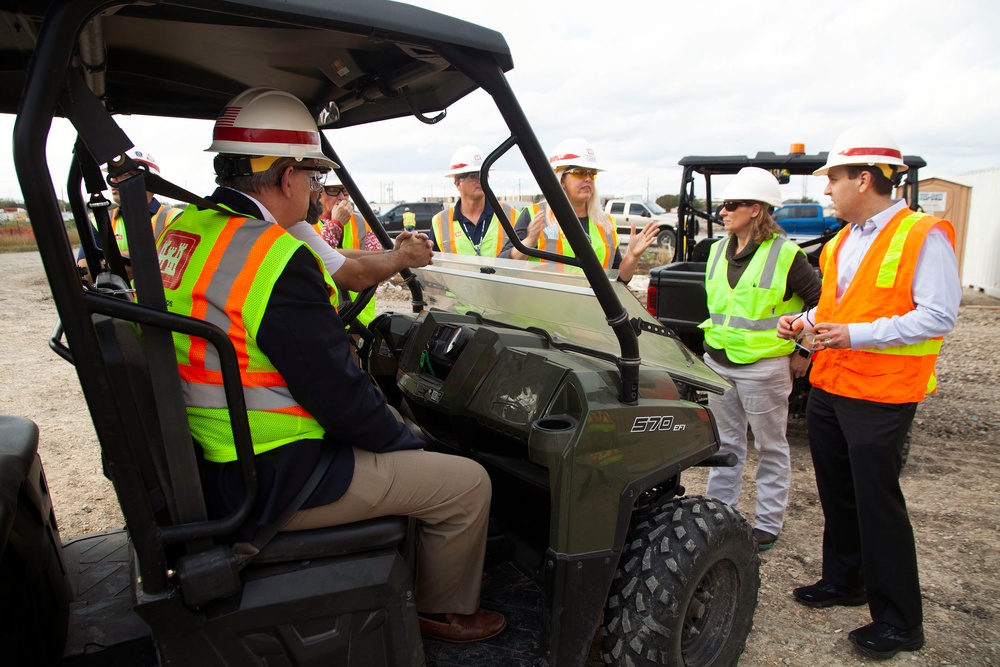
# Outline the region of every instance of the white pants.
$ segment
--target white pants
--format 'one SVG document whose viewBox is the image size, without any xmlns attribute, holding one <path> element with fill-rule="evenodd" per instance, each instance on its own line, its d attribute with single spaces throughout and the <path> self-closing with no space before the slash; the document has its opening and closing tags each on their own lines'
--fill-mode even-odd
<svg viewBox="0 0 1000 667">
<path fill-rule="evenodd" d="M 754 527 L 775 535 L 781 530 L 791 480 L 790 453 L 786 435 L 789 398 L 792 382 L 788 357 L 767 358 L 748 365 L 728 367 L 717 364 L 706 354 L 705 363 L 734 386 L 721 396 L 709 394 L 709 406 L 717 422 L 721 441 L 720 453 L 735 453 L 738 459 L 736 467 L 712 467 L 708 477 L 706 495 L 717 498 L 736 509 L 742 485 L 742 476 L 747 454 L 747 426 L 753 430 L 755 448 L 760 452 L 756 475 L 757 500 Z"/>
</svg>

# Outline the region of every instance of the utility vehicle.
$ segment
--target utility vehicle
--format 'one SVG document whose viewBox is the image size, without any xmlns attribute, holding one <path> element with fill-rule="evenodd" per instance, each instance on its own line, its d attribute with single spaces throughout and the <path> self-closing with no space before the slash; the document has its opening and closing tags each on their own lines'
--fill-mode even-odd
<svg viewBox="0 0 1000 667">
<path fill-rule="evenodd" d="M 505 77 L 513 59 L 500 33 L 410 6 L 379 0 L 50 0 L 0 0 L 0 112 L 15 113 L 14 163 L 59 317 L 49 345 L 76 369 L 126 525 L 124 529 L 62 541 L 37 450 L 38 428 L 23 416 L 0 417 L 0 640 L 7 665 L 583 665 L 598 633 L 603 662 L 620 665 L 734 665 L 750 632 L 759 584 L 758 559 L 748 522 L 726 505 L 685 493 L 680 474 L 690 466 L 722 464 L 712 414 L 690 398 L 697 391 L 723 391 L 727 385 L 655 321 L 611 274 L 602 269 Z M 257 84 L 274 86 L 298 96 L 317 115 L 328 157 L 345 166 L 339 177 L 386 248 L 391 243 L 333 144 L 339 128 L 400 117 L 438 124 L 452 104 L 479 89 L 492 97 L 511 135 L 489 154 L 480 175 L 495 211 L 501 211 L 488 179 L 488 167 L 510 149 L 519 149 L 575 251 L 575 259 L 520 247 L 545 263 L 439 256 L 432 267 L 405 274 L 414 312 L 385 314 L 360 332 L 366 342 L 359 359 L 389 400 L 433 449 L 473 458 L 488 468 L 494 488 L 483 605 L 505 612 L 509 628 L 494 640 L 468 646 L 421 641 L 415 607 L 409 522 L 398 516 L 324 529 L 279 534 L 241 571 L 225 538 L 243 520 L 256 495 L 256 475 L 235 349 L 224 331 L 207 322 L 167 313 L 144 192 L 188 201 L 192 195 L 142 170 L 118 184 L 130 245 L 134 294 L 109 231 L 100 164 L 117 178 L 135 169 L 124 152 L 133 144 L 114 120 L 119 113 L 213 120 L 231 97 Z M 207 517 L 171 340 L 174 331 L 204 338 L 219 354 L 247 496 L 232 516 Z M 93 282 L 81 280 L 54 193 L 64 185 L 80 227 L 94 215 L 107 253 L 102 259 L 88 234 L 80 235 Z M 66 116 L 80 133 L 69 174 L 53 175 L 46 162 L 46 137 L 54 116 Z M 372 293 L 368 289 L 341 312 L 349 323 Z"/>
</svg>

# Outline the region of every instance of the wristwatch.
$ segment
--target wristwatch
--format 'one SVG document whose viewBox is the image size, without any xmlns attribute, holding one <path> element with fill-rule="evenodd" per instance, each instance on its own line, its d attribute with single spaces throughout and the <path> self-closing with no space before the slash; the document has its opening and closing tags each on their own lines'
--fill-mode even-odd
<svg viewBox="0 0 1000 667">
<path fill-rule="evenodd" d="M 811 358 L 812 354 L 806 350 L 800 347 L 797 347 L 795 351 L 796 353 L 805 358 Z"/>
</svg>

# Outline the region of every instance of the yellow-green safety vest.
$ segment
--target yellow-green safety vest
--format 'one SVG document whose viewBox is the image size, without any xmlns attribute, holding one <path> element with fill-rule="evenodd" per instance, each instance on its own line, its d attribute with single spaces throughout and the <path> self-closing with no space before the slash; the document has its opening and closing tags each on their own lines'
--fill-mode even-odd
<svg viewBox="0 0 1000 667">
<path fill-rule="evenodd" d="M 796 293 L 785 302 L 788 274 L 796 254 L 803 252 L 799 246 L 776 234 L 760 245 L 734 288 L 730 287 L 727 275 L 728 267 L 725 250 L 730 240 L 726 239 L 711 246 L 707 265 L 706 286 L 709 318 L 699 326 L 705 330 L 705 343 L 713 348 L 725 350 L 729 359 L 738 364 L 749 364 L 761 359 L 790 355 L 794 349 L 794 342 L 777 338 L 776 329 L 779 318 L 784 314 L 801 312 L 803 301 Z"/>
<path fill-rule="evenodd" d="M 257 454 L 303 439 L 322 439 L 323 427 L 292 398 L 283 378 L 257 344 L 257 333 L 274 285 L 293 254 L 308 245 L 288 234 L 276 223 L 190 206 L 167 228 L 157 244 L 161 272 L 169 311 L 213 323 L 227 332 L 236 349 L 254 449 Z M 206 460 L 226 463 L 237 458 L 218 354 L 204 339 L 175 332 L 173 336 L 191 433 L 202 446 Z M 315 257 L 335 308 L 336 288 L 320 259 Z"/>
</svg>

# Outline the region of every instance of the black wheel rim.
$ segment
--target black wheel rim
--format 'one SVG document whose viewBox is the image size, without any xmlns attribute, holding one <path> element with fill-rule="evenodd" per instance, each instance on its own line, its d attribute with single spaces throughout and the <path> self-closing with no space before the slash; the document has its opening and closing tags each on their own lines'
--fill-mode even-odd
<svg viewBox="0 0 1000 667">
<path fill-rule="evenodd" d="M 735 564 L 728 560 L 722 560 L 713 564 L 694 588 L 686 609 L 681 639 L 681 651 L 686 667 L 710 666 L 726 644 L 731 632 L 739 599 L 739 576 Z"/>
</svg>

